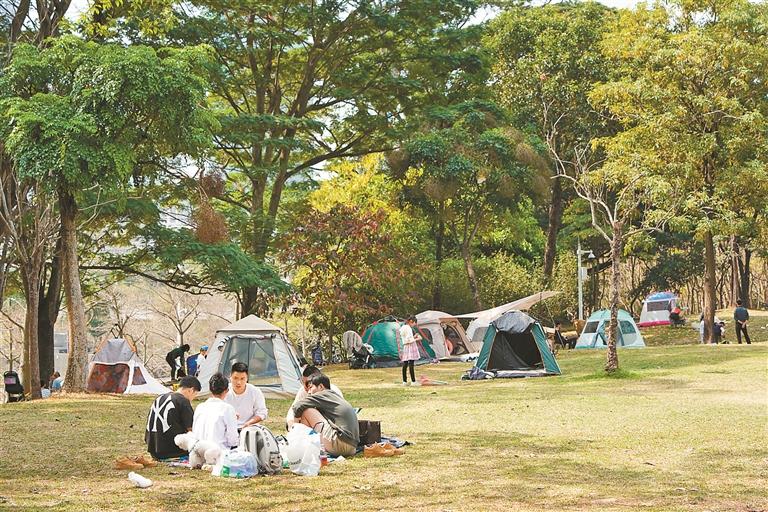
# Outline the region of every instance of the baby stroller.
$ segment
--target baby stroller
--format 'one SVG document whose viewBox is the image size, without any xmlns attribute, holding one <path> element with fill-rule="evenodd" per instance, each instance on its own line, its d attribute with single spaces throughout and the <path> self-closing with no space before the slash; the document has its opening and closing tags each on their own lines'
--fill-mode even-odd
<svg viewBox="0 0 768 512">
<path fill-rule="evenodd" d="M 20 381 L 18 374 L 14 370 L 4 372 L 4 380 L 5 392 L 7 396 L 7 402 L 18 402 L 25 401 L 24 388 Z"/>
<path fill-rule="evenodd" d="M 352 350 L 352 356 L 349 363 L 350 369 L 367 369 L 374 368 L 375 364 L 373 358 L 373 347 L 368 344 L 362 344 L 358 347 L 354 347 Z"/>
</svg>

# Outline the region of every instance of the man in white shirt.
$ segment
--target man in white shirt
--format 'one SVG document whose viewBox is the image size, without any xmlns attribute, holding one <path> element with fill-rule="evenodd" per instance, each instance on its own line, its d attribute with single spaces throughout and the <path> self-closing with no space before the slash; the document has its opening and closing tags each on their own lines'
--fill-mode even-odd
<svg viewBox="0 0 768 512">
<path fill-rule="evenodd" d="M 302 386 L 297 393 L 293 403 L 287 412 L 286 423 L 289 430 L 295 421 L 294 407 L 301 401 L 309 396 L 308 390 L 310 383 L 310 377 L 315 374 L 322 373 L 316 366 L 306 364 L 308 365 L 302 367 L 302 371 L 301 382 Z M 335 392 L 339 397 L 343 398 L 343 394 L 339 388 L 335 384 L 331 383 L 330 386 L 330 390 Z"/>
<path fill-rule="evenodd" d="M 226 450 L 238 446 L 239 442 L 236 413 L 234 408 L 224 401 L 228 392 L 229 380 L 220 373 L 216 373 L 209 379 L 209 388 L 212 396 L 203 403 L 197 406 L 194 415 L 192 431 L 197 439 L 214 442 Z"/>
<path fill-rule="evenodd" d="M 238 429 L 242 429 L 254 424 L 259 423 L 267 419 L 268 412 L 264 396 L 261 390 L 257 387 L 247 382 L 248 378 L 248 366 L 244 363 L 238 362 L 232 365 L 231 376 L 231 383 L 225 401 L 235 409 L 237 420 Z"/>
</svg>

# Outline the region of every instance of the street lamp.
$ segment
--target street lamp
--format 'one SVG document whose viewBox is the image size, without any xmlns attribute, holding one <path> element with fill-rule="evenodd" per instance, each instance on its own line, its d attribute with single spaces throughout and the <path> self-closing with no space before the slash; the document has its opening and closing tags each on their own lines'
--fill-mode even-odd
<svg viewBox="0 0 768 512">
<path fill-rule="evenodd" d="M 583 282 L 586 277 L 587 269 L 581 266 L 581 255 L 587 255 L 587 258 L 591 260 L 595 259 L 595 256 L 592 250 L 581 250 L 580 241 L 579 240 L 577 250 L 577 270 L 578 292 L 578 305 L 579 309 L 578 318 L 580 320 L 584 320 L 583 309 Z"/>
</svg>

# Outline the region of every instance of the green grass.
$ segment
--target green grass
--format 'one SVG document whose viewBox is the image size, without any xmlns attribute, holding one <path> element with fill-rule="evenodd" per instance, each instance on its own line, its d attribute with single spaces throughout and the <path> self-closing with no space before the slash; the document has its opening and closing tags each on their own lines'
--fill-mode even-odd
<svg viewBox="0 0 768 512">
<path fill-rule="evenodd" d="M 453 363 L 418 367 L 416 373 L 451 382 L 449 386 L 413 388 L 398 387 L 399 369 L 357 371 L 331 367 L 328 372 L 354 405 L 363 407 L 362 418 L 382 420 L 382 431 L 413 442 L 403 457 L 386 459 L 357 458 L 325 468 L 316 479 L 287 474 L 241 481 L 214 478 L 202 472 L 163 467 L 141 471 L 156 484 L 146 491 L 130 487 L 125 471 L 111 469 L 115 456 L 141 452 L 149 397 L 79 396 L 0 406 L 0 509 L 15 510 L 354 510 L 550 510 L 749 511 L 768 510 L 768 454 L 768 381 L 766 377 L 768 346 L 764 343 L 750 346 L 664 346 L 619 351 L 622 370 L 618 379 L 602 376 L 603 351 L 561 351 L 558 357 L 564 373 L 561 377 L 473 382 L 457 380 L 469 365 Z M 270 428 L 279 433 L 289 401 L 270 401 Z"/>
</svg>

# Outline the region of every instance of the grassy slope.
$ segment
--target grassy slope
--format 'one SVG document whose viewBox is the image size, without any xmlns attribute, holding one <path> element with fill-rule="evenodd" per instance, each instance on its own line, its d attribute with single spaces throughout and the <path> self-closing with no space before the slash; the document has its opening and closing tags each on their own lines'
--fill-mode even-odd
<svg viewBox="0 0 768 512">
<path fill-rule="evenodd" d="M 768 510 L 765 488 L 768 481 L 766 332 L 755 336 L 764 343 L 751 346 L 673 346 L 620 351 L 624 378 L 605 378 L 600 373 L 603 353 L 591 351 L 560 352 L 563 377 L 489 382 L 457 382 L 466 365 L 454 364 L 421 367 L 417 371 L 452 383 L 443 387 L 405 388 L 396 385 L 399 369 L 350 372 L 339 367 L 328 372 L 353 404 L 365 408 L 360 417 L 383 420 L 383 431 L 414 442 L 404 457 L 388 459 L 355 459 L 326 468 L 317 479 L 289 475 L 240 481 L 217 479 L 200 472 L 161 467 L 141 472 L 156 482 L 150 490 L 131 489 L 123 471 L 111 470 L 112 459 L 123 453 L 139 453 L 150 397 L 74 397 L 0 406 L 0 509 L 113 510 L 628 510 Z M 277 432 L 289 402 L 270 401 L 270 426 Z"/>
</svg>

